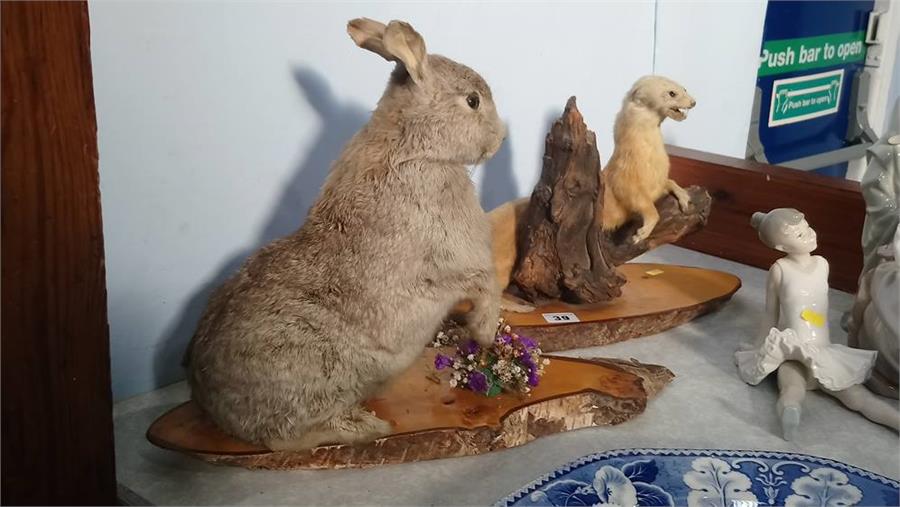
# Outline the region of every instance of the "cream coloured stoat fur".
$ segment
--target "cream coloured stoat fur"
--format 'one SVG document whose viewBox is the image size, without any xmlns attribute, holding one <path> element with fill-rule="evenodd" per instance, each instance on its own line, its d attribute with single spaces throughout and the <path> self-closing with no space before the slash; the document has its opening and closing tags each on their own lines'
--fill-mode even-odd
<svg viewBox="0 0 900 507">
<path fill-rule="evenodd" d="M 669 161 L 659 126 L 666 117 L 680 122 L 687 117 L 686 111 L 696 105 L 696 101 L 688 94 L 683 86 L 668 78 L 650 75 L 640 78 L 627 93 L 614 125 L 614 153 L 600 176 L 604 184 L 604 200 L 597 217 L 603 229 L 609 231 L 617 228 L 629 220 L 633 214 L 640 214 L 644 222 L 632 238 L 636 243 L 647 238 L 660 219 L 654 203 L 669 191 L 677 198 L 680 208 L 685 211 L 689 203 L 689 196 L 677 183 L 669 178 Z"/>
</svg>

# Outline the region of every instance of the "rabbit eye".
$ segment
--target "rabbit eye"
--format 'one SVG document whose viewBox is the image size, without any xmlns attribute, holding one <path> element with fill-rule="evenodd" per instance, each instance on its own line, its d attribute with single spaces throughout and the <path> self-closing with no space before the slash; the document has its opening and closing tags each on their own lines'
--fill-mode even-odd
<svg viewBox="0 0 900 507">
<path fill-rule="evenodd" d="M 480 103 L 480 99 L 477 93 L 472 92 L 468 95 L 466 99 L 467 103 L 471 109 L 475 110 L 479 108 Z"/>
<path fill-rule="evenodd" d="M 674 98 L 675 96 L 676 98 L 676 92 L 672 91 L 669 91 L 668 93 L 670 97 Z"/>
</svg>

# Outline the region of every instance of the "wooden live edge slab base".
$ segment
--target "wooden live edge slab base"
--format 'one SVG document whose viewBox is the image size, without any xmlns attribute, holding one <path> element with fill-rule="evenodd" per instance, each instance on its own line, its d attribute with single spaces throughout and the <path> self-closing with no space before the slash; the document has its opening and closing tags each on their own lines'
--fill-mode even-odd
<svg viewBox="0 0 900 507">
<path fill-rule="evenodd" d="M 517 333 L 538 340 L 544 352 L 550 352 L 603 345 L 660 332 L 685 323 L 716 309 L 729 300 L 741 285 L 740 279 L 728 273 L 698 268 L 646 263 L 630 263 L 617 267 L 627 280 L 621 297 L 609 302 L 590 305 L 572 305 L 556 302 L 542 306 L 529 313 L 504 312 L 504 317 Z M 578 322 L 573 323 L 570 314 L 574 314 Z"/>
<path fill-rule="evenodd" d="M 367 402 L 368 408 L 393 425 L 394 434 L 368 444 L 325 446 L 302 452 L 276 452 L 229 437 L 216 427 L 194 402 L 184 403 L 158 418 L 147 431 L 147 438 L 157 446 L 191 455 L 211 463 L 266 469 L 341 469 L 413 462 L 440 458 L 468 456 L 519 446 L 542 436 L 581 428 L 622 423 L 643 412 L 649 398 L 671 381 L 673 374 L 665 367 L 621 360 L 564 358 L 551 356 L 540 384 L 529 397 L 506 394 L 490 398 L 465 390 L 450 388 L 448 383 L 435 380 L 433 364 L 435 349 L 427 349 L 418 362 L 387 386 L 379 396 Z"/>
</svg>

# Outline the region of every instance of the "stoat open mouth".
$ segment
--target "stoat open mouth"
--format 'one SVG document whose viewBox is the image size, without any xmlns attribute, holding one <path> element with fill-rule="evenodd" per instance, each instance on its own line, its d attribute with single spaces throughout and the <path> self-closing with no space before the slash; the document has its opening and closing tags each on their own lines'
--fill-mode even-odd
<svg viewBox="0 0 900 507">
<path fill-rule="evenodd" d="M 680 108 L 674 107 L 669 110 L 678 115 L 686 117 L 688 112 L 689 108 Z"/>
</svg>

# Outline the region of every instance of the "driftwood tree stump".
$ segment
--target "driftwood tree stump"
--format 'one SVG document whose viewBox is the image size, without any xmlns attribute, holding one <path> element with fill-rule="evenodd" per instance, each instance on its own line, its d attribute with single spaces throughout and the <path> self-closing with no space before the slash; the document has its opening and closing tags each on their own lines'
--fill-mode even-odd
<svg viewBox="0 0 900 507">
<path fill-rule="evenodd" d="M 706 224 L 711 202 L 706 191 L 698 187 L 686 188 L 691 199 L 689 208 L 684 212 L 680 210 L 674 197 L 667 195 L 656 203 L 661 219 L 649 238 L 634 244 L 630 238 L 641 224 L 638 217 L 611 234 L 605 233 L 595 219 L 603 205 L 603 184 L 600 177 L 601 165 L 594 132 L 588 129 L 576 105 L 575 97 L 570 97 L 562 115 L 552 126 L 546 138 L 542 172 L 529 201 L 517 223 L 516 240 L 518 254 L 511 277 L 510 292 L 533 303 L 560 301 L 576 304 L 608 301 L 621 296 L 621 286 L 627 281 L 615 267 L 657 246 L 672 242 Z"/>
<path fill-rule="evenodd" d="M 580 302 L 609 300 L 621 294 L 620 287 L 625 281 L 608 261 L 600 249 L 600 231 L 594 224 L 595 202 L 602 198 L 599 177 L 601 166 L 594 133 L 588 130 L 572 96 L 568 102 L 562 117 L 553 124 L 546 138 L 542 172 L 516 234 L 518 257 L 511 281 L 527 300 L 534 302 L 544 299 Z"/>
</svg>

